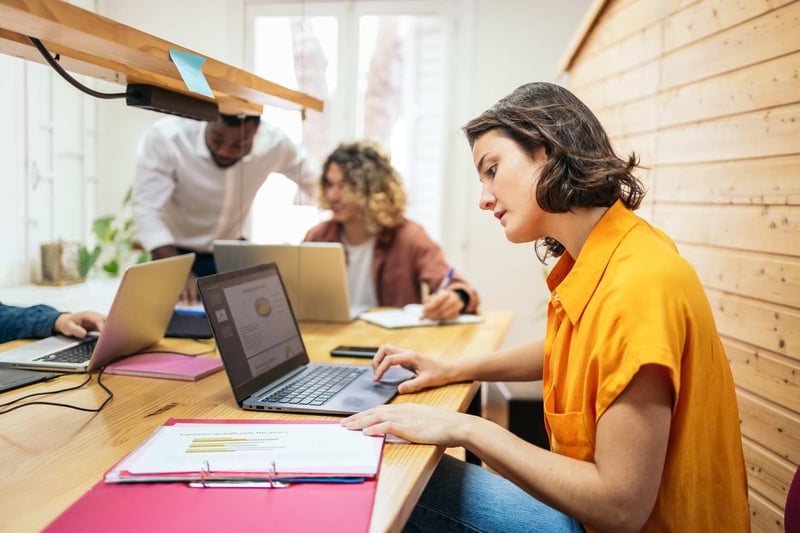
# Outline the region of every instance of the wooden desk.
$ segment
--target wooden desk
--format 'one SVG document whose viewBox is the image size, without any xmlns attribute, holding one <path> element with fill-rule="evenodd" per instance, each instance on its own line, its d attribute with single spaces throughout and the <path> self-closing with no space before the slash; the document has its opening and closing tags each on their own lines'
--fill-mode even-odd
<svg viewBox="0 0 800 533">
<path fill-rule="evenodd" d="M 169 418 L 289 418 L 302 416 L 274 413 L 264 414 L 241 410 L 235 404 L 225 373 L 220 372 L 195 383 L 123 376 L 104 376 L 103 381 L 116 395 L 103 411 L 96 414 L 49 406 L 31 406 L 0 416 L 0 531 L 24 532 L 41 530 L 102 477 L 106 470 L 131 451 Z M 329 351 L 338 344 L 371 345 L 390 342 L 444 358 L 453 358 L 487 352 L 499 347 L 507 333 L 513 317 L 512 312 L 487 312 L 483 324 L 387 330 L 359 321 L 348 324 L 305 323 L 300 326 L 312 361 L 330 361 Z M 370 527 L 371 532 L 399 531 L 404 525 L 444 450 L 430 445 L 386 445 Z M 395 398 L 393 402 L 417 402 L 464 411 L 478 388 L 478 383 L 458 384 Z M 95 380 L 90 386 L 43 399 L 91 407 L 98 406 L 106 396 Z M 74 375 L 0 394 L 0 404 L 31 393 L 58 389 L 80 383 L 84 376 Z M 188 340 L 165 339 L 158 347 L 196 353 L 209 349 L 210 345 Z M 21 341 L 1 345 L 6 349 Z"/>
</svg>

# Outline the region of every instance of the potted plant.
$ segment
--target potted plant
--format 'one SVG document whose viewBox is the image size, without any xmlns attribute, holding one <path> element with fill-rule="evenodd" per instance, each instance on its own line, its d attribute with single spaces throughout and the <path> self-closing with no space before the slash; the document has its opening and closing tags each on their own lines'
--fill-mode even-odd
<svg viewBox="0 0 800 533">
<path fill-rule="evenodd" d="M 95 218 L 92 225 L 92 232 L 96 239 L 96 245 L 90 250 L 86 246 L 82 246 L 79 252 L 79 273 L 84 279 L 92 269 L 98 263 L 101 270 L 111 276 L 118 276 L 128 265 L 146 262 L 150 260 L 150 255 L 148 251 L 143 249 L 137 240 L 129 207 L 133 188 L 128 188 L 122 203 L 122 208 L 119 215 L 109 215 Z"/>
</svg>

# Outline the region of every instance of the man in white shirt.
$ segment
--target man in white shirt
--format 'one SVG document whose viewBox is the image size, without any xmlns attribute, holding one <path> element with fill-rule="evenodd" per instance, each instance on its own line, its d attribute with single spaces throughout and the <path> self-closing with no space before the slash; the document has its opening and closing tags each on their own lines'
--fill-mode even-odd
<svg viewBox="0 0 800 533">
<path fill-rule="evenodd" d="M 317 162 L 307 157 L 304 150 L 292 142 L 284 132 L 269 124 L 261 124 L 259 116 L 220 115 L 217 121 L 209 123 L 174 117 L 158 120 L 139 143 L 132 199 L 133 219 L 138 238 L 155 259 L 191 252 L 198 254 L 184 289 L 183 300 L 189 304 L 197 301 L 196 277 L 216 273 L 211 253 L 214 239 L 242 239 L 245 222 L 255 195 L 270 173 L 278 172 L 297 182 L 302 191 L 314 198 L 320 170 Z"/>
</svg>

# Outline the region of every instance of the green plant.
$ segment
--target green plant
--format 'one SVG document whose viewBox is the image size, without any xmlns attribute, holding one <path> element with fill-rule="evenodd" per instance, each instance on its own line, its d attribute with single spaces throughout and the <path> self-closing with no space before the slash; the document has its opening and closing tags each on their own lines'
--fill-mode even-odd
<svg viewBox="0 0 800 533">
<path fill-rule="evenodd" d="M 122 208 L 119 215 L 109 215 L 96 218 L 92 225 L 92 232 L 96 239 L 96 244 L 91 250 L 85 246 L 81 247 L 79 254 L 79 273 L 84 279 L 98 262 L 101 270 L 111 276 L 118 276 L 124 268 L 130 264 L 147 262 L 151 255 L 138 244 L 129 210 L 132 192 L 130 187 L 122 201 Z"/>
</svg>

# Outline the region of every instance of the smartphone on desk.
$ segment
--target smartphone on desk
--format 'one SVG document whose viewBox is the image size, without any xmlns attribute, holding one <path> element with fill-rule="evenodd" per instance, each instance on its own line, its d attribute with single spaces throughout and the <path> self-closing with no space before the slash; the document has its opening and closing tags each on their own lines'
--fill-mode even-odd
<svg viewBox="0 0 800 533">
<path fill-rule="evenodd" d="M 338 346 L 329 352 L 332 357 L 352 357 L 372 359 L 378 350 L 378 347 L 354 346 Z"/>
</svg>

